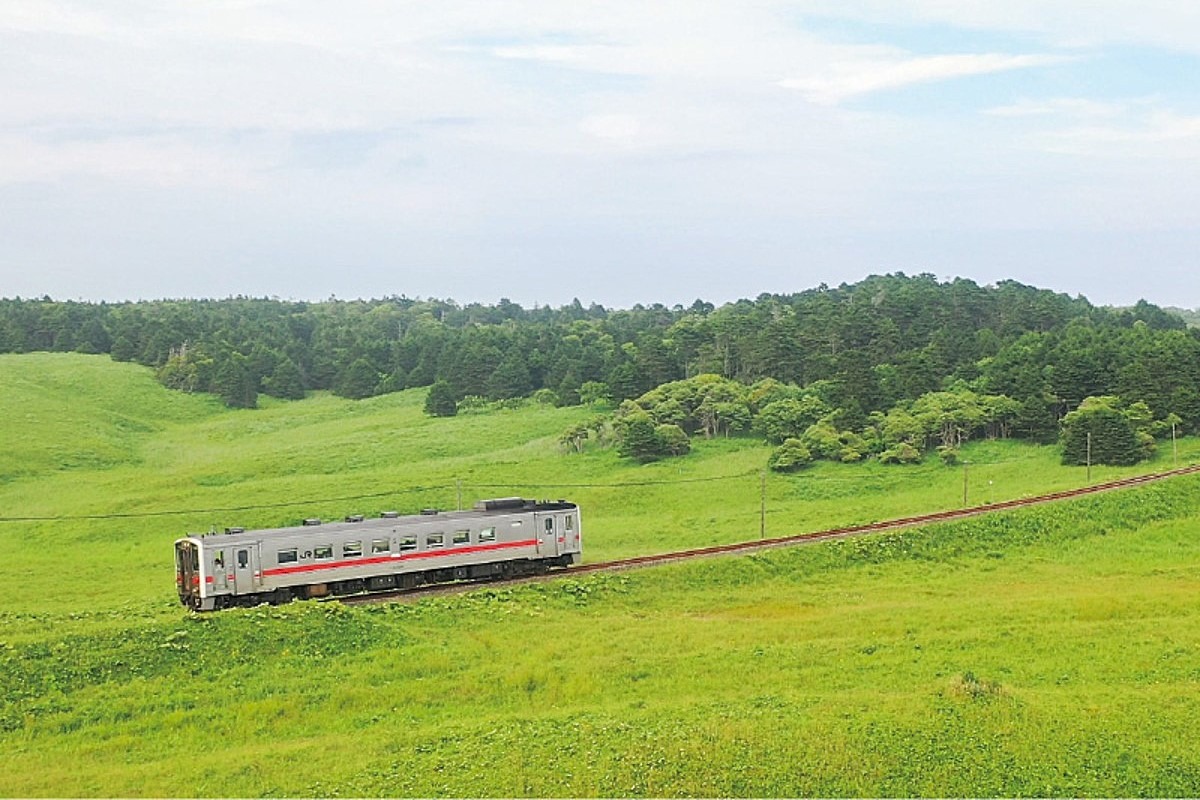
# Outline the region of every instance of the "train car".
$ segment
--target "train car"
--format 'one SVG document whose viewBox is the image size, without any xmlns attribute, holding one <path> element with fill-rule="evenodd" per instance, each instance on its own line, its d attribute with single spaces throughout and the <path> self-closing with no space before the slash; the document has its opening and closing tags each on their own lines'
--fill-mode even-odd
<svg viewBox="0 0 1200 800">
<path fill-rule="evenodd" d="M 181 604 L 200 612 L 233 606 L 288 602 L 297 599 L 417 587 L 425 584 L 534 574 L 579 563 L 582 552 L 582 534 L 579 507 L 567 501 L 532 501 L 520 497 L 478 501 L 473 510 L 449 512 L 428 511 L 404 516 L 385 511 L 379 518 L 350 517 L 333 524 L 310 518 L 300 527 L 254 530 L 235 528 L 186 536 L 175 541 L 176 585 Z"/>
</svg>

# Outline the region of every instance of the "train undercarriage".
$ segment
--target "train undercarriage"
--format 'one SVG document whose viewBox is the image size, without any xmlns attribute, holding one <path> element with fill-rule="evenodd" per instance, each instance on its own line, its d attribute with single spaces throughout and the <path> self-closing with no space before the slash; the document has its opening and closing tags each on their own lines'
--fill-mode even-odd
<svg viewBox="0 0 1200 800">
<path fill-rule="evenodd" d="M 233 607 L 251 607 L 264 604 L 280 605 L 299 599 L 310 599 L 418 589 L 425 586 L 463 582 L 482 582 L 532 576 L 545 573 L 552 569 L 570 566 L 573 560 L 571 553 L 545 559 L 522 559 L 408 572 L 337 581 L 282 587 L 270 591 L 242 594 L 224 594 L 206 598 L 190 593 L 181 596 L 181 603 L 196 611 L 221 609 Z"/>
</svg>

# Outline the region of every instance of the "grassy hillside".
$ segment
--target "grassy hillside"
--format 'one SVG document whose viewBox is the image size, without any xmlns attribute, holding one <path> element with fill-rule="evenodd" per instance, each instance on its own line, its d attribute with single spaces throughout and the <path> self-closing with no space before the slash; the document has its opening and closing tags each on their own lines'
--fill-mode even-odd
<svg viewBox="0 0 1200 800">
<path fill-rule="evenodd" d="M 1200 786 L 1200 761 L 1189 735 L 1200 706 L 1195 690 L 1200 664 L 1196 596 L 1200 580 L 1194 521 L 1200 510 L 1200 479 L 1188 478 L 1163 486 L 883 537 L 635 573 L 370 609 L 308 604 L 125 624 L 119 629 L 8 644 L 0 653 L 5 676 L 0 741 L 7 755 L 0 786 L 4 795 L 681 795 L 1193 795 Z"/>
<path fill-rule="evenodd" d="M 384 508 L 453 507 L 459 480 L 465 500 L 511 494 L 570 497 L 583 505 L 589 560 L 758 535 L 759 475 L 767 449 L 741 440 L 702 442 L 688 458 L 643 467 L 621 463 L 608 451 L 563 455 L 555 437 L 586 410 L 531 408 L 436 421 L 423 416 L 419 391 L 354 403 L 326 396 L 239 413 L 160 389 L 144 371 L 90 356 L 0 356 L 0 416 L 30 422 L 20 434 L 26 458 L 6 457 L 0 493 L 4 518 L 171 512 L 167 515 L 0 523 L 0 795 L 984 795 L 1194 795 L 1200 792 L 1200 764 L 1188 735 L 1197 714 L 1200 478 L 880 537 L 639 572 L 368 609 L 309 604 L 189 617 L 173 599 L 170 542 L 184 531 L 232 524 L 263 525 Z M 770 535 L 958 506 L 963 472 L 932 463 L 915 468 L 823 464 L 797 477 L 768 479 Z M 971 501 L 985 502 L 1084 483 L 1083 469 L 1060 467 L 1053 451 L 998 441 L 969 446 Z M 1181 462 L 1197 457 L 1197 442 L 1186 441 Z M 1131 471 L 1095 469 L 1094 482 Z M 69 462 L 52 455 L 54 448 L 76 448 Z M 1148 468 L 1170 467 L 1170 449 Z"/>
<path fill-rule="evenodd" d="M 175 423 L 195 421 L 220 413 L 220 404 L 212 398 L 165 392 L 145 367 L 115 363 L 106 358 L 70 354 L 43 354 L 28 356 L 0 355 L 0 409 L 4 414 L 4 447 L 0 449 L 0 486 L 16 478 L 42 476 L 52 472 L 103 468 L 139 462 L 139 445 L 151 435 Z"/>
</svg>

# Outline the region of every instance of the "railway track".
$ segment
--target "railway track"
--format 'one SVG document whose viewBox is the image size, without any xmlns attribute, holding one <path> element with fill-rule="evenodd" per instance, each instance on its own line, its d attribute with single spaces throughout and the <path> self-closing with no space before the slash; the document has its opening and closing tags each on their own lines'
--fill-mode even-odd
<svg viewBox="0 0 1200 800">
<path fill-rule="evenodd" d="M 484 587 L 506 586 L 602 572 L 613 572 L 661 565 L 669 563 L 724 555 L 749 553 L 773 548 L 840 539 L 932 523 L 961 519 L 999 511 L 1036 505 L 1142 485 L 1178 476 L 1200 472 L 1200 463 L 1163 472 L 1135 476 L 1074 489 L 965 508 L 791 535 L 753 540 L 575 566 L 563 571 L 533 576 L 486 582 L 455 583 L 434 585 L 399 591 L 341 597 L 336 599 L 345 604 L 389 602 L 446 594 L 456 594 Z"/>
</svg>

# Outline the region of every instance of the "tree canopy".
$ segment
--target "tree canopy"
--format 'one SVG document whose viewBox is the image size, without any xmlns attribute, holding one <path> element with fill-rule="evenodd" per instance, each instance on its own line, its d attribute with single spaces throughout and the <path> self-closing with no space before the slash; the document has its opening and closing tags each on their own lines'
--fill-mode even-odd
<svg viewBox="0 0 1200 800">
<path fill-rule="evenodd" d="M 1126 405 L 1143 402 L 1156 423 L 1176 414 L 1180 433 L 1200 432 L 1200 330 L 1188 328 L 1181 318 L 1145 302 L 1121 309 L 1095 307 L 1086 300 L 1009 281 L 983 287 L 969 280 L 897 273 L 790 294 L 765 294 L 717 307 L 699 300 L 689 306 L 638 305 L 621 311 L 583 303 L 528 309 L 503 298 L 495 305 L 403 297 L 310 303 L 246 297 L 97 304 L 47 299 L 0 299 L 0 352 L 67 351 L 102 353 L 155 368 L 164 384 L 181 391 L 213 392 L 232 405 L 254 405 L 259 391 L 289 399 L 317 389 L 359 397 L 446 382 L 453 396 L 506 400 L 549 389 L 560 404 L 620 403 L 683 381 L 700 381 L 665 391 L 673 402 L 651 403 L 655 425 L 674 424 L 690 436 L 745 435 L 750 429 L 775 443 L 801 438 L 822 419 L 836 430 L 845 456 L 860 446 L 842 433 L 859 435 L 870 452 L 903 444 L 924 449 L 930 434 L 952 449 L 966 437 L 1011 435 L 1051 442 L 1058 436 L 1058 421 L 1088 397 L 1119 396 Z"/>
</svg>

